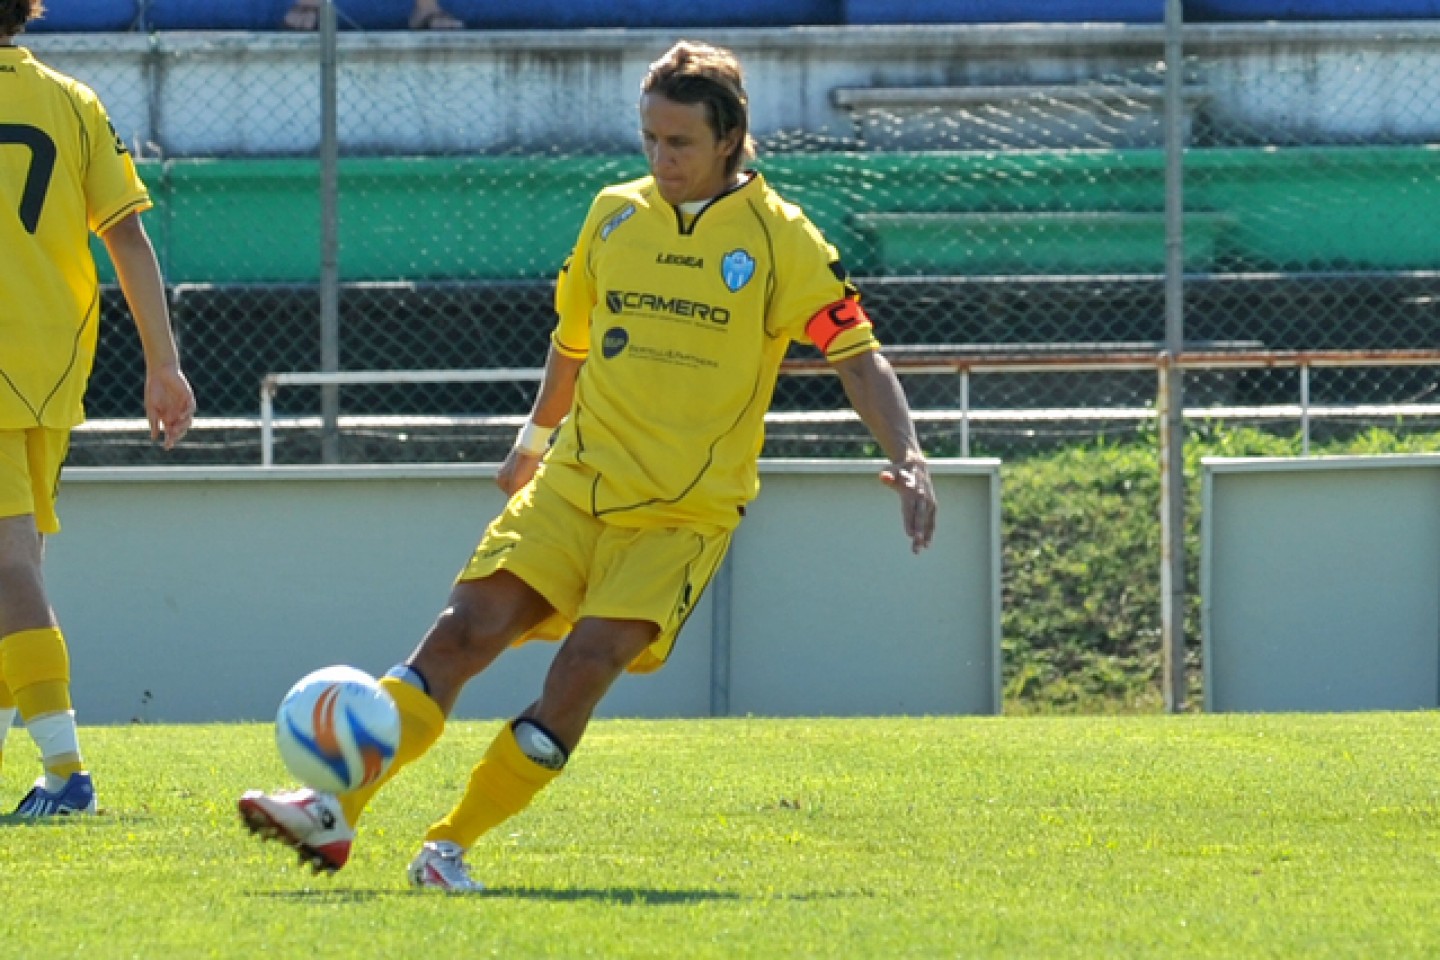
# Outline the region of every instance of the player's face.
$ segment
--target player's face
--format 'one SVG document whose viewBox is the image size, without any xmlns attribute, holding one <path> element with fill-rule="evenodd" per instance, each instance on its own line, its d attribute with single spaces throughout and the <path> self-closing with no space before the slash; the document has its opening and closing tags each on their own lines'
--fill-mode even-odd
<svg viewBox="0 0 1440 960">
<path fill-rule="evenodd" d="M 653 93 L 642 96 L 640 107 L 642 140 L 649 167 L 662 197 L 672 205 L 715 197 L 729 186 L 728 161 L 738 142 L 738 134 L 733 132 L 723 139 L 718 138 L 708 122 L 704 103 L 682 104 Z"/>
</svg>

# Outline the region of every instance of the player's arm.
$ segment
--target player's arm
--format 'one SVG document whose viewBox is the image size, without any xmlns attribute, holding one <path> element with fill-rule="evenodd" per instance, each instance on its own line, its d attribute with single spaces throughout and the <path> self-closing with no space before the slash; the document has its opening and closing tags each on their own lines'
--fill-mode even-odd
<svg viewBox="0 0 1440 960">
<path fill-rule="evenodd" d="M 195 410 L 195 399 L 191 387 L 182 371 L 170 320 L 163 280 L 155 253 L 139 215 L 129 214 L 105 230 L 102 237 L 116 270 L 119 282 L 134 319 L 143 347 L 146 366 L 144 401 L 152 439 L 163 433 L 165 450 L 172 449 L 191 427 Z"/>
<path fill-rule="evenodd" d="M 573 250 L 560 269 L 555 292 L 556 326 L 552 334 L 543 375 L 531 414 L 521 429 L 496 478 L 498 484 L 509 496 L 524 487 L 534 476 L 548 448 L 552 435 L 571 410 L 578 377 L 590 347 L 590 317 L 596 303 L 596 290 L 590 258 L 595 237 L 603 221 L 619 215 L 612 206 L 603 205 L 603 192 L 592 205 Z"/>
<path fill-rule="evenodd" d="M 891 365 L 878 350 L 869 349 L 834 361 L 833 366 L 842 383 L 850 402 L 891 463 L 881 474 L 881 480 L 900 495 L 904 532 L 912 540 L 912 550 L 917 553 L 929 545 L 934 533 L 937 504 L 925 457 L 921 449 L 905 395 Z"/>
<path fill-rule="evenodd" d="M 934 533 L 936 506 L 934 491 L 904 392 L 889 362 L 881 355 L 871 322 L 845 272 L 830 250 L 830 258 L 825 270 L 811 270 L 811 276 L 824 276 L 829 279 L 811 289 L 842 293 L 841 298 L 818 309 L 804 323 L 803 338 L 814 344 L 825 356 L 839 376 L 851 404 L 890 461 L 890 466 L 881 472 L 880 479 L 900 496 L 904 529 L 916 553 L 928 546 Z M 826 249 L 814 243 L 803 249 Z M 837 291 L 834 280 L 842 281 Z"/>
<path fill-rule="evenodd" d="M 508 496 L 522 488 L 534 475 L 547 448 L 551 435 L 570 411 L 574 398 L 576 382 L 585 358 L 567 355 L 552 342 L 548 352 L 544 372 L 531 413 L 501 467 L 496 482 Z"/>
</svg>

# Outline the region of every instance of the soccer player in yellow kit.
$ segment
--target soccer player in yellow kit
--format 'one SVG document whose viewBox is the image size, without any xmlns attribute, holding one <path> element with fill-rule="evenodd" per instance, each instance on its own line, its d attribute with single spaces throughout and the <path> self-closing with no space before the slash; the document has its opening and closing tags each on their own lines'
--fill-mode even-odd
<svg viewBox="0 0 1440 960">
<path fill-rule="evenodd" d="M 100 288 L 88 241 L 91 230 L 103 238 L 141 336 L 147 369 L 144 402 L 153 437 L 162 432 L 167 450 L 189 430 L 195 400 L 179 364 L 158 263 L 138 215 L 152 204 L 100 101 L 89 88 L 44 66 L 12 41 L 42 11 L 40 0 L 0 0 L 0 451 L 0 746 L 17 711 L 41 753 L 44 773 L 14 811 L 24 818 L 95 812 L 95 789 L 82 760 L 71 701 L 68 649 L 43 587 L 43 536 L 59 531 L 55 500 L 71 429 L 83 420 L 82 399 L 95 356 Z"/>
<path fill-rule="evenodd" d="M 486 532 L 438 618 L 409 659 L 381 679 L 403 716 L 401 742 L 387 779 L 436 741 L 463 685 L 512 644 L 534 638 L 563 639 L 536 701 L 502 730 L 477 766 L 459 803 L 429 830 L 408 870 L 414 885 L 456 891 L 480 889 L 462 858 L 479 836 L 519 811 L 566 766 L 600 700 L 622 671 L 647 672 L 664 665 L 678 633 L 718 566 L 748 501 L 756 496 L 764 417 L 789 342 L 812 342 L 833 364 L 853 405 L 891 462 L 880 478 L 900 494 L 903 530 L 917 553 L 931 542 L 937 503 L 906 401 L 835 251 L 803 215 L 742 164 L 753 153 L 741 68 L 729 51 L 683 41 L 652 65 L 642 85 L 641 130 L 651 175 L 600 192 L 556 285 L 557 325 L 534 408 L 497 478 L 512 499 Z M 378 785 L 338 797 L 307 790 L 267 795 L 251 790 L 239 800 L 242 818 L 252 831 L 295 847 L 317 870 L 338 870 L 349 856 L 355 824 Z"/>
</svg>

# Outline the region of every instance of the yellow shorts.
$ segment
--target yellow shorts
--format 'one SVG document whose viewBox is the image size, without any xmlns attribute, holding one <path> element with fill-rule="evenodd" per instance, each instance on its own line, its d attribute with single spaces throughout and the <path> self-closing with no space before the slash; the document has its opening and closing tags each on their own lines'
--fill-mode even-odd
<svg viewBox="0 0 1440 960">
<path fill-rule="evenodd" d="M 565 636 L 579 619 L 589 617 L 651 621 L 660 627 L 658 638 L 629 665 L 629 672 L 642 673 L 658 670 L 669 657 L 677 635 L 692 612 L 728 549 L 732 531 L 717 527 L 625 528 L 599 520 L 555 493 L 541 478 L 518 492 L 489 527 L 457 581 L 477 580 L 503 569 L 517 575 L 549 602 L 556 612 L 520 640 L 557 640 Z"/>
<path fill-rule="evenodd" d="M 55 508 L 59 487 L 61 468 L 68 452 L 70 431 L 46 428 L 0 429 L 0 519 L 34 514 L 37 530 L 44 535 L 58 532 L 60 527 Z"/>
</svg>

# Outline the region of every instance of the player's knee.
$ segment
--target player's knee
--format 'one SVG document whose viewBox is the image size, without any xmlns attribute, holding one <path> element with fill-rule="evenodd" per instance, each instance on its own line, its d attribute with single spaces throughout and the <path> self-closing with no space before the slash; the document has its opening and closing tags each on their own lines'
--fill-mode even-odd
<svg viewBox="0 0 1440 960">
<path fill-rule="evenodd" d="M 557 661 L 557 666 L 572 678 L 580 682 L 608 682 L 620 674 L 638 653 L 633 644 L 622 638 L 573 635 L 566 641 Z"/>
<path fill-rule="evenodd" d="M 509 643 L 509 638 L 504 635 L 503 625 L 482 606 L 458 598 L 452 600 L 441 613 L 427 640 L 427 645 L 444 654 L 449 658 L 460 662 L 477 661 L 487 662 Z"/>
</svg>

